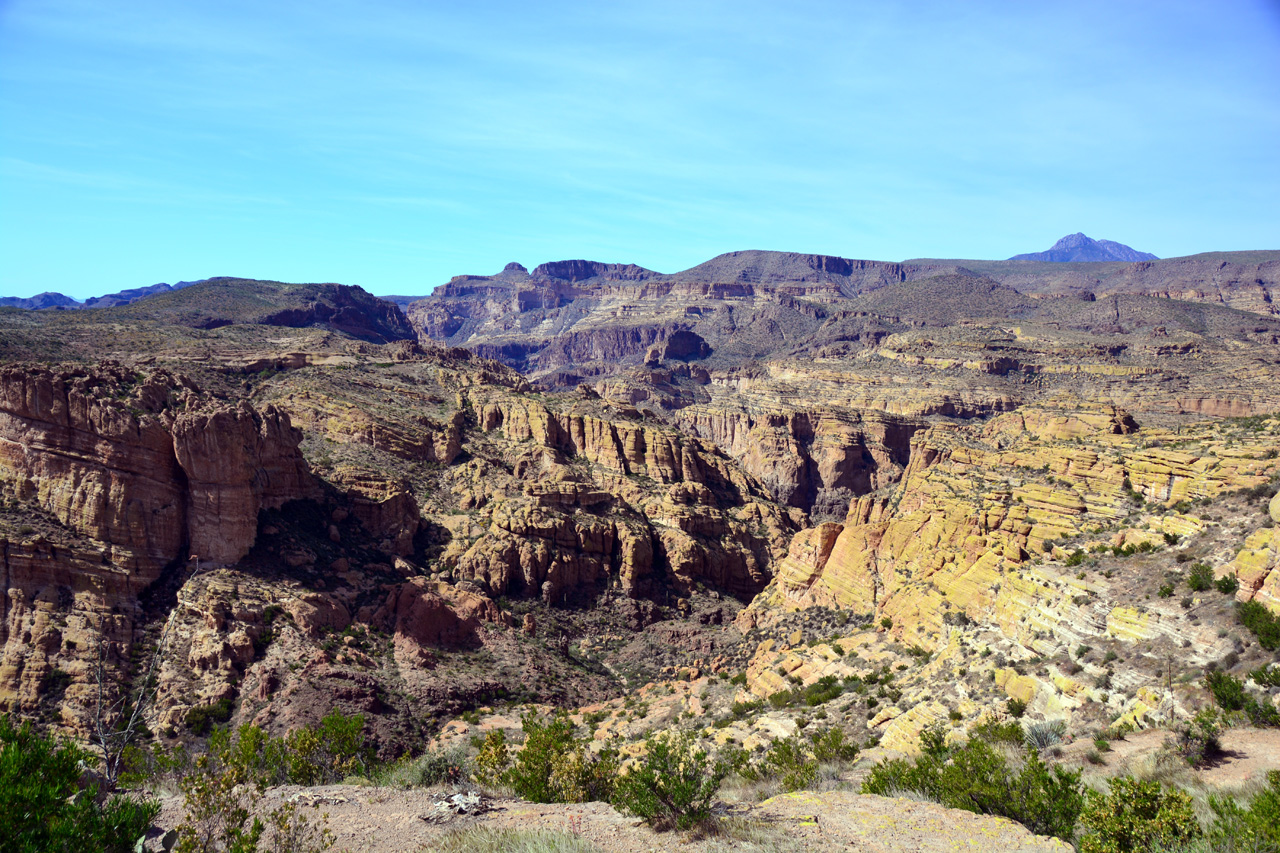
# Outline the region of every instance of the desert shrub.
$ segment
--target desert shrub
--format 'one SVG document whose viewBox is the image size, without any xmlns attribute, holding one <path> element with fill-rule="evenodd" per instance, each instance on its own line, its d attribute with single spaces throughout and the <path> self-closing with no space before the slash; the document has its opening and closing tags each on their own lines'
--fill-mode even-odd
<svg viewBox="0 0 1280 853">
<path fill-rule="evenodd" d="M 998 719 L 989 719 L 970 728 L 969 733 L 970 737 L 993 743 L 1022 744 L 1024 740 L 1024 733 L 1021 725 L 1017 722 Z"/>
<path fill-rule="evenodd" d="M 839 697 L 844 692 L 844 688 L 839 682 L 836 676 L 824 676 L 806 688 L 803 693 L 803 700 L 805 704 L 811 707 L 823 704 Z"/>
<path fill-rule="evenodd" d="M 1023 740 L 1026 748 L 1042 751 L 1047 750 L 1061 742 L 1066 732 L 1066 724 L 1064 720 L 1053 720 L 1033 723 L 1025 727 Z"/>
<path fill-rule="evenodd" d="M 1205 685 L 1213 696 L 1218 706 L 1225 711 L 1235 711 L 1242 710 L 1250 697 L 1246 691 L 1242 680 L 1238 679 L 1223 671 L 1215 670 L 1206 674 Z"/>
<path fill-rule="evenodd" d="M 1280 727 L 1280 713 L 1272 703 L 1264 698 L 1260 700 L 1250 696 L 1246 701 L 1244 712 L 1254 726 L 1262 728 L 1271 728 Z"/>
<path fill-rule="evenodd" d="M 1280 647 L 1280 620 L 1263 605 L 1255 600 L 1237 604 L 1237 619 L 1256 636 L 1260 645 L 1267 650 L 1273 651 Z"/>
<path fill-rule="evenodd" d="M 776 740 L 770 747 L 762 762 L 761 775 L 766 778 L 777 778 L 786 791 L 802 790 L 811 787 L 817 781 L 818 762 L 798 733 L 789 737 Z"/>
<path fill-rule="evenodd" d="M 1197 592 L 1209 590 L 1213 586 L 1214 582 L 1213 572 L 1210 566 L 1202 562 L 1197 562 L 1191 568 L 1187 580 L 1187 584 L 1190 589 Z"/>
<path fill-rule="evenodd" d="M 1250 672 L 1249 677 L 1257 684 L 1262 687 L 1280 687 L 1280 666 L 1270 670 L 1265 666 Z"/>
<path fill-rule="evenodd" d="M 1162 598 L 1169 598 L 1173 596 L 1175 589 L 1173 583 L 1165 583 L 1160 586 L 1158 590 L 1158 596 Z"/>
<path fill-rule="evenodd" d="M 265 821 L 254 814 L 254 805 L 265 790 L 262 782 L 253 779 L 251 772 L 244 762 L 226 763 L 226 752 L 219 754 L 203 754 L 195 759 L 192 770 L 181 782 L 184 798 L 185 816 L 177 831 L 176 853 L 257 853 L 260 843 L 275 853 L 321 853 L 333 845 L 333 836 L 324 817 L 314 824 L 296 803 L 285 803 L 268 813 Z"/>
<path fill-rule="evenodd" d="M 255 726 L 244 725 L 234 732 L 219 730 L 210 738 L 207 752 L 192 759 L 180 783 L 187 817 L 178 828 L 177 853 L 212 853 L 218 851 L 253 853 L 261 846 L 282 853 L 317 853 L 331 847 L 334 840 L 324 817 L 313 823 L 304 808 L 287 802 L 261 817 L 254 814 L 254 805 L 266 786 L 284 783 L 311 785 L 335 783 L 352 774 L 368 774 L 373 757 L 363 738 L 364 717 L 333 711 L 316 725 L 299 728 L 282 737 L 275 737 Z"/>
<path fill-rule="evenodd" d="M 187 713 L 184 721 L 188 729 L 195 735 L 201 737 L 207 736 L 215 724 L 224 723 L 229 720 L 233 709 L 232 700 L 228 697 L 206 706 L 199 706 L 191 708 Z"/>
<path fill-rule="evenodd" d="M 515 756 L 513 763 L 502 775 L 502 781 L 511 786 L 519 796 L 537 803 L 609 801 L 618 764 L 616 752 L 605 750 L 595 757 L 587 753 L 585 743 L 574 737 L 574 727 L 567 714 L 560 710 L 546 723 L 539 722 L 537 715 L 531 712 L 522 718 L 522 726 L 525 736 L 524 746 Z"/>
<path fill-rule="evenodd" d="M 443 785 L 454 785 L 465 781 L 471 776 L 467 753 L 464 747 L 456 746 L 424 752 L 414 763 L 414 774 L 417 784 L 422 786 Z"/>
<path fill-rule="evenodd" d="M 1176 727 L 1172 736 L 1166 742 L 1166 746 L 1194 767 L 1198 767 L 1214 755 L 1220 751 L 1221 722 L 1216 711 L 1206 709 L 1199 712 L 1190 720 Z"/>
<path fill-rule="evenodd" d="M 504 730 L 495 729 L 486 733 L 474 761 L 475 769 L 475 780 L 481 784 L 488 785 L 499 784 L 510 763 L 510 755 Z"/>
<path fill-rule="evenodd" d="M 1216 818 L 1207 832 L 1208 839 L 1219 849 L 1275 853 L 1280 850 L 1280 770 L 1267 773 L 1268 787 L 1253 797 L 1247 809 L 1242 809 L 1233 799 L 1210 796 L 1209 805 Z"/>
<path fill-rule="evenodd" d="M 859 746 L 848 739 L 844 730 L 836 726 L 818 728 L 808 734 L 815 758 L 820 762 L 845 761 L 851 761 L 856 758 L 859 752 Z"/>
<path fill-rule="evenodd" d="M 209 754 L 197 757 L 192 771 L 181 781 L 186 813 L 183 821 L 178 827 L 177 853 L 212 853 L 219 850 L 242 852 L 256 851 L 258 842 L 265 831 L 265 824 L 253 815 L 251 806 L 253 794 L 261 790 L 250 785 L 247 770 L 241 765 L 222 766 Z"/>
<path fill-rule="evenodd" d="M 362 715 L 347 716 L 334 709 L 318 725 L 300 727 L 281 737 L 275 737 L 252 725 L 241 726 L 233 735 L 224 731 L 216 732 L 209 742 L 209 751 L 219 764 L 244 768 L 246 778 L 264 785 L 287 784 L 310 785 L 335 784 L 352 775 L 368 775 L 373 763 L 372 751 L 365 745 L 363 734 L 364 720 Z"/>
<path fill-rule="evenodd" d="M 34 731 L 28 722 L 15 729 L 7 715 L 0 715 L 0 810 L 4 828 L 0 835 L 0 849 L 14 853 L 77 853 L 88 850 L 127 853 L 134 850 L 135 844 L 145 834 L 160 806 L 153 801 L 115 796 L 100 802 L 98 786 L 92 783 L 81 789 L 82 765 L 95 761 L 90 754 L 76 746 Z"/>
<path fill-rule="evenodd" d="M 1089 790 L 1086 804 L 1080 816 L 1082 835 L 1079 846 L 1080 853 L 1142 853 L 1184 843 L 1200 836 L 1201 830 L 1194 816 L 1190 797 L 1182 792 L 1166 790 L 1157 782 L 1137 780 L 1129 777 L 1119 777 L 1111 781 L 1108 795 Z"/>
<path fill-rule="evenodd" d="M 1236 574 L 1229 574 L 1217 579 L 1214 584 L 1219 592 L 1226 595 L 1233 595 L 1239 590 L 1239 582 Z"/>
<path fill-rule="evenodd" d="M 915 792 L 949 807 L 978 813 L 999 815 L 1017 821 L 1036 833 L 1070 839 L 1083 803 L 1079 771 L 1068 771 L 1060 767 L 1047 767 L 1033 750 L 1020 770 L 1010 768 L 1005 757 L 986 740 L 974 737 L 962 746 L 946 747 L 933 738 L 915 760 L 897 759 L 882 762 L 873 767 L 862 789 L 863 793 L 886 795 Z"/>
<path fill-rule="evenodd" d="M 784 708 L 792 702 L 794 697 L 792 692 L 788 690 L 781 690 L 773 693 L 769 695 L 768 700 L 771 706 L 776 709 Z"/>
<path fill-rule="evenodd" d="M 1027 702 L 1014 698 L 1009 698 L 1006 703 L 1006 710 L 1013 718 L 1021 718 L 1025 713 L 1027 709 Z"/>
<path fill-rule="evenodd" d="M 643 819 L 658 829 L 687 829 L 709 817 L 711 801 L 728 771 L 727 765 L 711 762 L 704 751 L 696 747 L 693 736 L 687 733 L 675 735 L 665 733 L 646 739 L 646 754 L 631 770 L 617 781 L 613 799 L 614 805 Z"/>
<path fill-rule="evenodd" d="M 176 787 L 179 780 L 192 769 L 193 758 L 184 745 L 178 744 L 170 749 L 156 742 L 149 750 L 135 745 L 127 746 L 123 753 L 122 771 L 119 777 L 119 784 L 125 788 L 135 788 L 150 784 L 166 784 Z"/>
<path fill-rule="evenodd" d="M 1280 712 L 1266 697 L 1260 700 L 1247 692 L 1243 681 L 1221 671 L 1213 670 L 1206 675 L 1205 682 L 1219 707 L 1226 712 L 1242 711 L 1252 724 L 1258 727 L 1280 727 Z M 1266 686 L 1265 682 L 1258 681 L 1254 672 L 1250 675 L 1261 685 Z"/>
</svg>

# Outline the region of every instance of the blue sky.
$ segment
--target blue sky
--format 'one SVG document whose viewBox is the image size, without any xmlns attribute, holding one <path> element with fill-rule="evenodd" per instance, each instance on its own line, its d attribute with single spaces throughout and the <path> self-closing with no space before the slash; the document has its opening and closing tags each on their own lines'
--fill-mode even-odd
<svg viewBox="0 0 1280 853">
<path fill-rule="evenodd" d="M 1046 248 L 1064 234 L 1081 231 L 1166 257 L 1205 251 L 1280 247 L 1280 4 L 1275 2 L 1059 3 L 652 2 L 632 3 L 240 2 L 236 0 L 0 0 L 0 296 L 55 290 L 80 298 L 135 286 L 220 275 L 359 284 L 376 293 L 424 293 L 458 273 L 494 273 L 507 263 L 582 257 L 677 271 L 730 249 L 765 248 L 890 260 L 918 257 L 998 258 Z"/>
</svg>

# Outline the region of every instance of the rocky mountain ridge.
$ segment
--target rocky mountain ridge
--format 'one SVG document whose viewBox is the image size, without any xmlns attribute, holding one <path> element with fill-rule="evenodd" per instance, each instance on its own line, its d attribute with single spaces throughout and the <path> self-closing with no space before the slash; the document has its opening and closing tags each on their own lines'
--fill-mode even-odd
<svg viewBox="0 0 1280 853">
<path fill-rule="evenodd" d="M 693 333 L 705 342 L 714 365 L 763 358 L 790 351 L 820 328 L 840 323 L 844 339 L 857 340 L 914 326 L 952 326 L 959 316 L 1054 322 L 1102 332 L 1125 326 L 1103 310 L 1120 298 L 1145 297 L 1223 305 L 1266 317 L 1276 316 L 1272 296 L 1280 279 L 1280 260 L 1235 264 L 1224 260 L 1191 258 L 1108 266 L 1071 264 L 1065 271 L 1052 264 L 984 261 L 977 271 L 958 262 L 887 263 L 785 253 L 734 252 L 680 273 L 665 275 L 633 267 L 576 262 L 540 266 L 530 274 L 509 268 L 497 276 L 460 276 L 405 309 L 423 338 L 471 348 L 558 388 L 644 361 L 650 348 L 678 333 Z M 936 278 L 934 289 L 952 299 L 948 307 L 933 306 L 907 285 Z M 1105 303 L 1090 309 L 1074 303 L 1101 301 Z"/>
</svg>

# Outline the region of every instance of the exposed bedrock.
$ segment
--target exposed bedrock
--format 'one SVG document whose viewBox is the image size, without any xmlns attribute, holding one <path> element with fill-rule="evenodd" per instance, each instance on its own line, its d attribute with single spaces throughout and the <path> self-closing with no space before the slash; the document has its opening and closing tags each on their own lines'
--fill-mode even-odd
<svg viewBox="0 0 1280 853">
<path fill-rule="evenodd" d="M 911 436 L 927 425 L 923 419 L 899 419 L 872 415 L 864 417 L 852 412 L 782 410 L 769 412 L 754 412 L 693 406 L 675 412 L 672 420 L 684 429 L 720 446 L 772 492 L 779 502 L 811 511 L 815 516 L 843 516 L 850 498 L 896 483 L 909 460 Z"/>
<path fill-rule="evenodd" d="M 711 445 L 651 421 L 614 421 L 578 411 L 553 411 L 530 397 L 478 400 L 475 407 L 479 428 L 513 442 L 528 442 L 547 451 L 518 461 L 512 473 L 525 482 L 522 495 L 503 495 L 493 502 L 487 532 L 461 553 L 445 554 L 460 576 L 481 581 L 497 594 L 509 591 L 540 596 L 552 604 L 578 588 L 590 589 L 603 582 L 617 583 L 628 596 L 647 594 L 657 578 L 686 589 L 699 580 L 736 595 L 753 595 L 769 580 L 771 563 L 785 552 L 784 544 L 801 520 L 768 499 L 762 487 Z"/>
<path fill-rule="evenodd" d="M 113 644 L 111 667 L 121 663 L 141 614 L 138 597 L 169 568 L 196 554 L 204 565 L 234 563 L 246 555 L 255 541 L 259 511 L 314 493 L 315 487 L 298 449 L 300 435 L 280 409 L 218 404 L 201 409 L 193 384 L 161 370 L 145 375 L 107 365 L 95 370 L 13 366 L 0 372 L 0 493 L 8 508 L 33 521 L 12 535 L 25 541 L 2 541 L 3 581 L 0 585 L 0 701 L 27 707 L 37 700 L 40 683 L 55 667 L 72 676 L 73 690 L 84 691 L 101 630 Z"/>
</svg>

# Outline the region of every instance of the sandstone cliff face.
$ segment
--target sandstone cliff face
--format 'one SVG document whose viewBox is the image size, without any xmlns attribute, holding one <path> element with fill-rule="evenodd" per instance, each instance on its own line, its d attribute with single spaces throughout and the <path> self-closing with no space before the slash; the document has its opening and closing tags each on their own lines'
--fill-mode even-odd
<svg viewBox="0 0 1280 853">
<path fill-rule="evenodd" d="M 197 410 L 198 400 L 190 381 L 158 370 L 146 375 L 109 365 L 99 370 L 10 367 L 0 373 L 0 491 L 12 511 L 50 520 L 57 541 L 11 533 L 4 544 L 4 582 L 0 591 L 0 635 L 4 662 L 0 666 L 0 701 L 30 710 L 39 699 L 39 684 L 55 667 L 73 677 L 72 695 L 83 700 L 100 633 L 112 644 L 112 670 L 126 658 L 141 611 L 138 597 L 167 570 L 181 569 L 186 556 L 198 554 L 204 565 L 235 563 L 247 554 L 256 537 L 259 511 L 315 492 L 306 465 L 298 451 L 299 434 L 284 413 L 269 407 L 260 413 L 247 405 Z"/>
<path fill-rule="evenodd" d="M 1198 560 L 1240 580 L 1238 600 L 1254 598 L 1273 608 L 1277 561 L 1273 521 L 1260 523 L 1252 496 L 1279 480 L 1280 420 L 1258 418 L 1169 429 L 1139 428 L 1122 410 L 1061 404 L 1020 408 L 980 426 L 936 426 L 915 436 L 911 462 L 899 487 L 857 499 L 843 524 L 822 524 L 796 533 L 771 585 L 737 619 L 743 630 L 764 628 L 775 637 L 758 645 L 747 671 L 747 688 L 760 699 L 823 678 L 904 671 L 878 707 L 867 711 L 867 725 L 892 749 L 913 750 L 923 727 L 951 725 L 947 716 L 983 713 L 984 702 L 1018 699 L 1035 715 L 1069 720 L 1073 728 L 1111 719 L 1147 726 L 1187 712 L 1205 699 L 1195 680 L 1173 681 L 1168 672 L 1194 674 L 1234 649 L 1228 631 L 1218 627 L 1234 623 L 1231 598 L 1216 590 L 1184 595 L 1186 566 Z M 850 613 L 864 628 L 832 641 L 830 613 Z M 812 616 L 826 631 L 787 636 L 788 613 Z M 898 663 L 904 646 L 915 658 Z M 1000 699 L 981 699 L 990 690 Z"/>
<path fill-rule="evenodd" d="M 515 372 L 468 356 L 422 351 L 391 367 L 354 376 L 328 369 L 303 368 L 269 389 L 264 398 L 287 412 L 309 434 L 303 446 L 323 478 L 353 499 L 351 509 L 374 537 L 386 537 L 383 548 L 408 559 L 423 547 L 417 558 L 435 576 L 475 582 L 494 595 L 540 598 L 549 604 L 612 587 L 629 596 L 645 596 L 671 583 L 684 590 L 699 582 L 748 598 L 768 582 L 771 562 L 785 552 L 785 542 L 804 517 L 775 505 L 761 486 L 708 442 L 687 436 L 624 405 L 609 404 L 590 392 L 559 398 L 533 393 Z"/>
<path fill-rule="evenodd" d="M 511 589 L 540 590 L 548 601 L 556 600 L 563 589 L 591 585 L 613 576 L 626 595 L 639 595 L 651 588 L 650 577 L 661 572 L 685 589 L 699 580 L 738 595 L 751 595 L 768 580 L 770 562 L 781 554 L 795 521 L 713 447 L 655 423 L 608 420 L 584 411 L 554 411 L 535 399 L 478 400 L 474 406 L 479 427 L 513 442 L 528 442 L 547 451 L 512 472 L 529 480 L 523 501 L 505 501 L 494 509 L 489 534 L 457 557 L 456 566 L 464 576 L 483 580 L 498 593 Z"/>
<path fill-rule="evenodd" d="M 1241 549 L 1229 563 L 1218 572 L 1219 576 L 1235 575 L 1241 584 L 1236 596 L 1240 601 L 1257 600 L 1276 613 L 1280 615 L 1280 491 L 1271 500 L 1269 506 L 1269 518 L 1272 524 L 1253 531 L 1246 539 Z"/>
<path fill-rule="evenodd" d="M 938 426 L 916 437 L 908 472 L 892 497 L 856 501 L 834 544 L 829 524 L 800 535 L 780 568 L 774 602 L 779 605 L 827 604 L 885 615 L 906 615 L 911 626 L 927 623 L 921 630 L 938 629 L 945 609 L 976 607 L 967 616 L 989 618 L 1001 595 L 999 575 L 1027 564 L 1056 540 L 1092 534 L 1100 527 L 1124 521 L 1134 509 L 1130 494 L 1164 505 L 1215 496 L 1228 489 L 1261 484 L 1275 466 L 1246 452 L 1236 453 L 1214 444 L 1211 431 L 1189 431 L 1186 435 L 1155 432 L 1143 442 L 1178 443 L 1197 447 L 1195 452 L 1137 445 L 1131 420 L 1122 411 L 1029 409 L 996 418 L 980 430 Z M 1159 521 L 1172 535 L 1198 531 L 1197 524 L 1174 515 Z M 934 597 L 933 587 L 945 589 L 947 601 Z"/>
</svg>

